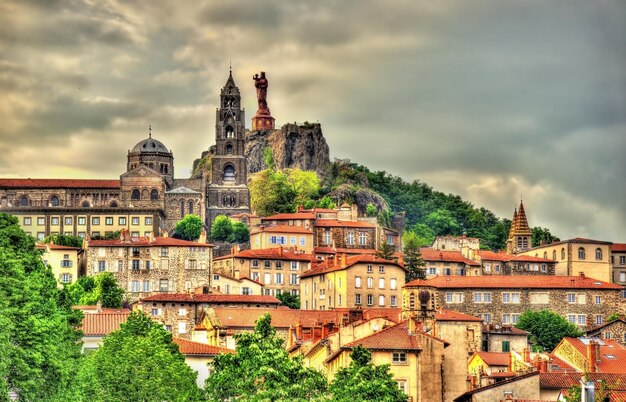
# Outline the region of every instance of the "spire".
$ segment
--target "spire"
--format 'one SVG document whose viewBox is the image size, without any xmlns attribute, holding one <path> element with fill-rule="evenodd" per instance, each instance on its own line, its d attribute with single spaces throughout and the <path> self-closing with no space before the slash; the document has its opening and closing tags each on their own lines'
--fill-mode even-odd
<svg viewBox="0 0 626 402">
<path fill-rule="evenodd" d="M 520 201 L 520 205 L 518 214 L 517 215 L 517 225 L 516 230 L 518 234 L 529 234 L 531 233 L 525 212 L 523 204 L 523 201 Z"/>
<path fill-rule="evenodd" d="M 513 234 L 516 232 L 517 220 L 518 213 L 517 212 L 517 207 L 514 208 L 514 213 L 511 221 L 511 225 L 509 233 L 508 238 L 512 238 Z"/>
<path fill-rule="evenodd" d="M 149 138 L 151 138 L 152 131 L 151 128 L 151 123 L 149 126 Z"/>
</svg>

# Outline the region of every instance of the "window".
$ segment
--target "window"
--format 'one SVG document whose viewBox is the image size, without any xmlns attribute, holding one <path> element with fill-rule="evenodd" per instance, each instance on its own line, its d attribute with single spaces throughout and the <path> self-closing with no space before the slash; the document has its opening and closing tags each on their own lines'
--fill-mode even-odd
<svg viewBox="0 0 626 402">
<path fill-rule="evenodd" d="M 72 217 L 65 217 L 64 220 L 64 224 L 67 225 L 72 225 Z"/>
<path fill-rule="evenodd" d="M 290 269 L 295 271 L 299 270 L 299 263 L 296 261 L 292 261 L 290 265 Z"/>
<path fill-rule="evenodd" d="M 626 256 L 620 256 L 619 259 L 619 264 L 622 265 L 626 264 Z"/>
<path fill-rule="evenodd" d="M 511 314 L 503 314 L 502 319 L 502 323 L 505 324 L 517 324 L 519 320 L 520 314 L 513 313 Z"/>
<path fill-rule="evenodd" d="M 390 289 L 392 290 L 396 290 L 397 286 L 397 280 L 395 278 L 391 278 L 390 281 Z"/>
<path fill-rule="evenodd" d="M 45 225 L 46 221 L 45 223 L 45 218 L 43 217 L 38 217 L 37 220 L 37 225 Z"/>
<path fill-rule="evenodd" d="M 179 334 L 183 334 L 187 332 L 186 327 L 186 322 L 179 322 L 178 325 L 178 332 Z"/>
<path fill-rule="evenodd" d="M 292 285 L 298 285 L 299 283 L 299 281 L 298 274 L 290 274 L 290 279 L 289 284 Z"/>
<path fill-rule="evenodd" d="M 132 260 L 132 270 L 139 270 L 140 268 L 140 260 Z"/>
<path fill-rule="evenodd" d="M 267 269 L 271 269 L 271 261 L 267 260 L 265 260 L 264 263 L 264 268 Z"/>
<path fill-rule="evenodd" d="M 148 280 L 144 280 L 143 283 L 143 292 L 150 292 L 150 281 Z"/>
<path fill-rule="evenodd" d="M 139 292 L 140 286 L 139 281 L 135 280 L 134 279 L 131 283 L 131 291 L 134 292 Z"/>
<path fill-rule="evenodd" d="M 161 309 L 157 308 L 152 308 L 151 310 L 151 314 L 154 316 L 160 316 L 162 311 Z"/>
<path fill-rule="evenodd" d="M 597 305 L 602 304 L 602 300 L 601 296 L 596 295 L 594 299 L 595 299 L 595 304 Z"/>
<path fill-rule="evenodd" d="M 596 248 L 595 253 L 595 259 L 598 260 L 602 260 L 603 256 L 602 250 L 600 248 Z"/>
<path fill-rule="evenodd" d="M 44 239 L 45 237 L 45 232 L 37 232 L 37 240 L 41 240 L 40 241 Z"/>
<path fill-rule="evenodd" d="M 251 295 L 252 293 L 251 288 L 247 287 L 242 287 L 242 295 Z"/>
<path fill-rule="evenodd" d="M 82 238 L 85 238 L 85 232 L 78 232 L 78 236 Z"/>
<path fill-rule="evenodd" d="M 25 207 L 30 205 L 30 201 L 28 197 L 24 195 L 25 196 L 20 197 L 19 205 Z"/>
<path fill-rule="evenodd" d="M 78 217 L 78 225 L 86 225 L 86 218 L 84 217 Z"/>
<path fill-rule="evenodd" d="M 290 239 L 290 245 L 296 245 L 297 239 L 297 237 L 295 236 L 291 236 Z"/>
<path fill-rule="evenodd" d="M 306 237 L 302 236 L 301 238 L 300 236 L 300 246 L 305 246 L 306 244 Z"/>
<path fill-rule="evenodd" d="M 362 286 L 362 278 L 358 276 L 356 277 L 355 278 L 355 288 L 361 288 Z"/>
<path fill-rule="evenodd" d="M 392 355 L 392 363 L 395 364 L 406 364 L 407 362 L 407 354 L 404 352 L 393 352 Z"/>
<path fill-rule="evenodd" d="M 392 307 L 396 307 L 397 305 L 397 296 L 393 295 L 391 296 L 390 297 L 390 306 Z"/>
<path fill-rule="evenodd" d="M 348 231 L 348 245 L 354 245 L 355 239 L 354 232 L 350 231 L 349 233 Z"/>
<path fill-rule="evenodd" d="M 132 256 L 134 256 L 135 257 L 140 255 L 140 251 L 138 247 L 133 247 L 132 250 Z"/>
<path fill-rule="evenodd" d="M 197 260 L 190 259 L 188 262 L 188 269 L 197 269 L 198 267 Z"/>
<path fill-rule="evenodd" d="M 597 315 L 596 318 L 596 325 L 602 325 L 603 323 L 603 317 L 601 315 Z"/>
<path fill-rule="evenodd" d="M 64 258 L 66 259 L 61 260 L 60 266 L 65 268 L 72 267 L 72 265 L 73 265 L 71 260 L 69 260 L 69 255 L 65 255 Z"/>
<path fill-rule="evenodd" d="M 145 217 L 145 225 L 152 225 L 152 217 Z"/>
<path fill-rule="evenodd" d="M 446 298 L 446 303 L 451 304 L 459 303 L 463 303 L 463 294 L 459 292 L 447 292 L 445 296 Z"/>
<path fill-rule="evenodd" d="M 235 170 L 233 166 L 229 164 L 230 165 L 226 165 L 224 169 L 224 173 L 223 180 L 226 181 L 234 181 L 235 179 Z"/>
<path fill-rule="evenodd" d="M 131 200 L 139 200 L 140 198 L 140 191 L 137 189 L 133 189 L 131 193 Z"/>
<path fill-rule="evenodd" d="M 540 292 L 533 292 L 529 293 L 529 298 L 530 304 L 549 304 L 549 295 L 548 293 Z"/>
<path fill-rule="evenodd" d="M 577 318 L 578 325 L 586 325 L 587 318 L 586 315 L 578 315 Z"/>
<path fill-rule="evenodd" d="M 281 273 L 275 273 L 275 284 L 283 284 L 283 274 Z"/>
<path fill-rule="evenodd" d="M 23 225 L 28 226 L 32 224 L 32 218 L 28 217 L 24 217 L 23 221 Z"/>
<path fill-rule="evenodd" d="M 385 296 L 383 295 L 379 295 L 379 306 L 384 306 L 385 304 Z"/>
<path fill-rule="evenodd" d="M 374 287 L 373 282 L 373 278 L 371 277 L 367 277 L 367 288 L 371 288 L 370 289 Z"/>
<path fill-rule="evenodd" d="M 361 298 L 361 294 L 355 294 L 355 304 L 357 305 L 361 305 L 362 303 Z"/>
<path fill-rule="evenodd" d="M 555 262 L 557 259 L 557 254 L 556 250 L 553 250 L 552 257 L 552 258 Z"/>
<path fill-rule="evenodd" d="M 331 234 L 330 229 L 325 229 L 323 234 L 323 238 L 324 244 L 329 245 L 330 245 L 331 241 Z"/>
<path fill-rule="evenodd" d="M 92 225 L 99 225 L 100 223 L 100 218 L 98 217 L 92 217 Z"/>
<path fill-rule="evenodd" d="M 510 352 L 510 341 L 502 341 L 502 352 Z"/>
<path fill-rule="evenodd" d="M 102 261 L 98 261 L 98 272 L 104 272 L 106 269 L 106 261 L 104 261 L 100 260 Z"/>
<path fill-rule="evenodd" d="M 373 267 L 372 265 L 368 265 L 367 268 L 367 273 L 373 273 Z"/>
<path fill-rule="evenodd" d="M 488 324 L 492 322 L 492 318 L 491 313 L 485 313 L 483 314 L 479 314 L 479 316 L 483 321 L 483 322 Z"/>
<path fill-rule="evenodd" d="M 372 294 L 368 294 L 367 297 L 367 305 L 369 306 L 373 305 L 373 296 Z"/>
<path fill-rule="evenodd" d="M 475 292 L 473 298 L 474 296 L 474 303 L 491 303 L 491 293 L 487 292 L 482 293 L 480 292 Z"/>
<path fill-rule="evenodd" d="M 252 277 L 251 279 L 258 282 L 260 279 L 260 274 L 257 272 L 252 272 Z"/>
<path fill-rule="evenodd" d="M 508 303 L 516 304 L 520 303 L 520 293 L 514 292 L 506 292 L 502 293 L 502 299 L 503 303 L 510 304 Z"/>
<path fill-rule="evenodd" d="M 146 260 L 145 263 L 145 269 L 147 270 L 151 269 L 151 262 L 150 260 Z"/>
<path fill-rule="evenodd" d="M 438 273 L 438 269 L 434 267 L 429 267 L 428 270 L 428 274 L 431 275 L 437 275 Z"/>
<path fill-rule="evenodd" d="M 132 217 L 131 220 L 131 224 L 136 226 L 140 224 L 140 220 L 139 217 Z"/>
<path fill-rule="evenodd" d="M 385 272 L 385 266 L 382 265 L 378 267 L 378 272 L 382 274 L 383 273 Z"/>
<path fill-rule="evenodd" d="M 151 190 L 150 199 L 154 201 L 154 200 L 158 200 L 159 196 L 158 190 L 154 189 Z"/>
<path fill-rule="evenodd" d="M 576 301 L 576 295 L 573 293 L 568 293 L 567 296 L 567 302 L 570 303 L 575 303 Z"/>
<path fill-rule="evenodd" d="M 582 247 L 581 246 L 578 250 L 578 257 L 580 260 L 584 260 L 585 258 L 585 249 Z"/>
<path fill-rule="evenodd" d="M 61 276 L 60 281 L 63 283 L 70 283 L 72 279 L 72 275 L 68 273 L 62 273 Z"/>
<path fill-rule="evenodd" d="M 105 224 L 108 225 L 113 225 L 113 217 L 105 217 Z"/>
<path fill-rule="evenodd" d="M 366 233 L 364 232 L 360 232 L 359 235 L 359 244 L 363 246 L 364 245 L 366 245 Z"/>
<path fill-rule="evenodd" d="M 179 308 L 178 313 L 179 316 L 186 316 L 187 314 L 187 309 L 185 308 Z"/>
<path fill-rule="evenodd" d="M 385 279 L 383 278 L 379 278 L 379 289 L 385 289 Z"/>
<path fill-rule="evenodd" d="M 275 261 L 275 268 L 278 269 L 282 269 L 282 261 Z"/>
<path fill-rule="evenodd" d="M 271 284 L 271 274 L 269 273 L 265 273 L 264 276 L 264 284 Z M 316 290 L 314 285 L 314 291 Z"/>
</svg>

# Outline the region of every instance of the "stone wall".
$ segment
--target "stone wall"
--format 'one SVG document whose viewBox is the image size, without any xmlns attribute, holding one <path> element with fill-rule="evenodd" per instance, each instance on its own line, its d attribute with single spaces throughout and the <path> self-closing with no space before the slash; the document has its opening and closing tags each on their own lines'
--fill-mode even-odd
<svg viewBox="0 0 626 402">
<path fill-rule="evenodd" d="M 364 249 L 377 249 L 376 234 L 375 228 L 357 228 L 335 227 L 315 227 L 314 232 L 314 245 L 318 247 L 323 246 L 330 246 L 334 245 L 337 248 Z M 325 240 L 325 233 L 327 229 L 331 231 L 331 243 L 327 244 Z M 354 242 L 352 245 L 348 244 L 348 233 L 350 232 L 354 233 Z M 360 233 L 366 233 L 366 240 L 364 246 L 360 242 Z"/>
</svg>

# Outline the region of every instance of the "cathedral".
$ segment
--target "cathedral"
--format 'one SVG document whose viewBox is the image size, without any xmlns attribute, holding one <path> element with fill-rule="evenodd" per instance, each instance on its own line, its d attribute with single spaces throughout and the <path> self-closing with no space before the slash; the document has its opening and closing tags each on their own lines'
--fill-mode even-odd
<svg viewBox="0 0 626 402">
<path fill-rule="evenodd" d="M 29 234 L 39 239 L 51 234 L 62 234 L 76 236 L 101 236 L 126 228 L 134 237 L 157 235 L 172 231 L 178 221 L 189 213 L 201 216 L 208 230 L 215 216 L 250 212 L 250 198 L 247 186 L 247 164 L 245 156 L 245 112 L 241 107 L 241 97 L 239 89 L 235 84 L 231 71 L 220 95 L 220 102 L 216 114 L 215 139 L 216 145 L 211 160 L 210 170 L 192 178 L 183 179 L 175 178 L 173 152 L 153 136 L 151 128 L 148 137 L 141 141 L 128 151 L 126 171 L 116 180 L 48 179 L 0 179 L 0 212 L 5 212 L 18 216 L 21 227 Z"/>
</svg>

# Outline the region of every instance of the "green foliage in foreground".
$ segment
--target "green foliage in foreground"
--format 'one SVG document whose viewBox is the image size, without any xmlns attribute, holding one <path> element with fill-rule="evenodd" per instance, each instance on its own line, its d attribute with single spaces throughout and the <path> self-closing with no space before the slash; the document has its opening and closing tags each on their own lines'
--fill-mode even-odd
<svg viewBox="0 0 626 402">
<path fill-rule="evenodd" d="M 42 240 L 42 243 L 49 244 L 53 243 L 53 244 L 78 248 L 82 248 L 83 244 L 83 238 L 76 236 L 70 236 L 58 234 L 56 235 L 50 235 L 46 237 Z"/>
<path fill-rule="evenodd" d="M 277 299 L 281 301 L 282 304 L 290 308 L 291 309 L 300 309 L 300 300 L 299 296 L 293 295 L 291 293 L 287 292 L 282 292 L 276 296 Z"/>
<path fill-rule="evenodd" d="M 404 254 L 404 266 L 407 272 L 406 275 L 406 281 L 407 283 L 415 279 L 426 279 L 425 268 L 425 263 L 421 256 L 420 249 L 420 240 L 414 232 L 410 231 L 405 231 L 402 237 L 404 246 L 403 250 Z"/>
<path fill-rule="evenodd" d="M 99 349 L 85 358 L 79 374 L 79 385 L 74 396 L 77 400 L 93 402 L 122 401 L 202 401 L 201 391 L 196 385 L 196 373 L 185 363 L 183 355 L 179 353 L 177 345 L 172 343 L 172 335 L 163 329 L 162 325 L 154 322 L 141 311 L 131 313 L 126 323 L 121 325 L 121 329 L 110 334 Z"/>
<path fill-rule="evenodd" d="M 0 400 L 4 401 L 8 400 L 8 391 L 16 392 L 22 401 L 45 401 L 62 400 L 62 392 L 71 385 L 80 355 L 80 334 L 75 328 L 80 324 L 82 313 L 72 310 L 66 295 L 57 289 L 57 283 L 49 267 L 43 264 L 40 253 L 35 249 L 34 239 L 23 232 L 20 228 L 16 217 L 0 212 Z"/>
<path fill-rule="evenodd" d="M 233 243 L 243 243 L 249 241 L 250 232 L 247 226 L 241 222 L 232 222 L 226 215 L 217 215 L 213 221 L 211 228 L 211 239 L 214 241 L 221 241 Z"/>
<path fill-rule="evenodd" d="M 332 395 L 332 401 L 341 402 L 368 401 L 375 402 L 379 401 L 394 402 L 407 401 L 407 395 L 400 391 L 396 382 L 393 378 L 393 375 L 389 373 L 389 365 L 374 366 L 371 362 L 371 353 L 365 348 L 359 346 L 354 348 L 351 354 L 352 361 L 348 368 L 343 368 L 338 371 L 330 388 Z"/>
<path fill-rule="evenodd" d="M 192 214 L 188 214 L 176 224 L 175 231 L 177 236 L 184 240 L 193 241 L 197 240 L 200 236 L 202 232 L 203 227 L 203 223 L 201 218 L 196 215 Z"/>
<path fill-rule="evenodd" d="M 215 373 L 207 379 L 205 389 L 206 398 L 210 401 L 302 401 L 325 400 L 326 396 L 327 383 L 322 374 L 312 369 L 303 366 L 301 358 L 291 358 L 282 346 L 283 341 L 277 337 L 274 329 L 271 325 L 271 317 L 268 313 L 257 320 L 254 332 L 250 333 L 240 333 L 236 335 L 237 345 L 235 354 L 223 354 L 216 357 L 213 363 Z"/>
<path fill-rule="evenodd" d="M 576 325 L 568 321 L 560 315 L 550 310 L 534 311 L 528 310 L 521 314 L 518 323 L 515 327 L 530 332 L 530 341 L 536 351 L 552 351 L 557 344 L 561 341 L 563 337 L 577 337 L 583 335 Z"/>
<path fill-rule="evenodd" d="M 77 305 L 96 305 L 100 300 L 104 308 L 118 308 L 122 307 L 123 298 L 125 291 L 118 284 L 114 276 L 109 272 L 102 272 L 94 277 L 90 276 L 82 276 L 74 283 L 66 286 L 67 291 L 70 295 L 72 304 Z"/>
</svg>

